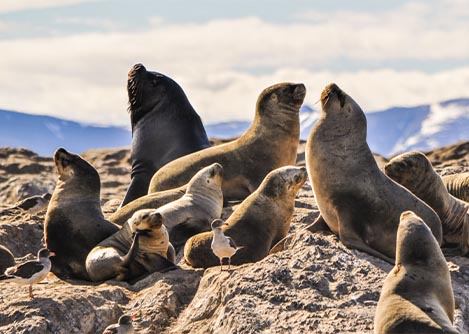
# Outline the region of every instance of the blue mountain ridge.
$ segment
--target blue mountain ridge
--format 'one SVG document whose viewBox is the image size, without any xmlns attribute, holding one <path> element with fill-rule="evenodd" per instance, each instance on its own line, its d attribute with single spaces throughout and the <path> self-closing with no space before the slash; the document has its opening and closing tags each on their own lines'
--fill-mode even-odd
<svg viewBox="0 0 469 334">
<path fill-rule="evenodd" d="M 463 98 L 445 101 L 438 104 L 412 107 L 395 107 L 380 111 L 367 113 L 367 140 L 371 150 L 384 156 L 388 156 L 405 151 L 414 150 L 427 150 L 465 140 L 469 140 L 469 98 Z M 63 147 L 73 152 L 79 153 L 94 148 L 104 148 L 129 147 L 131 143 L 131 133 L 128 128 L 111 126 L 107 127 L 88 125 L 49 116 L 41 116 L 11 111 L 0 110 L 0 146 L 21 147 L 29 149 L 41 155 L 51 156 L 57 147 Z M 241 135 L 250 125 L 251 121 L 229 121 L 205 125 L 208 136 L 212 138 L 228 139 Z M 300 113 L 301 139 L 306 140 L 320 113 L 307 105 L 303 105 Z"/>
</svg>

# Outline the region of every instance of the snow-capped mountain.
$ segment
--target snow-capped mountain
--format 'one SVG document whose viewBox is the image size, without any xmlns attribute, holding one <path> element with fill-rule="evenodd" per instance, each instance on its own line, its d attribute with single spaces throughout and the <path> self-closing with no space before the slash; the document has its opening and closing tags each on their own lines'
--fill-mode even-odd
<svg viewBox="0 0 469 334">
<path fill-rule="evenodd" d="M 396 107 L 380 111 L 366 113 L 368 128 L 367 140 L 371 150 L 384 156 L 389 156 L 402 152 L 412 150 L 427 150 L 465 140 L 469 140 L 469 98 L 461 98 L 431 105 L 425 105 L 414 107 Z M 71 151 L 79 153 L 92 148 L 109 148 L 127 146 L 131 146 L 131 133 L 129 129 L 118 127 L 103 127 L 91 126 L 48 116 L 39 116 L 9 111 L 0 110 L 0 146 L 24 147 L 43 155 L 52 155 L 55 149 L 62 146 Z M 208 137 L 225 139 L 240 136 L 250 125 L 251 121 L 235 121 L 205 125 Z M 314 124 L 320 116 L 319 105 L 316 110 L 305 104 L 300 111 L 301 139 L 306 140 Z"/>
<path fill-rule="evenodd" d="M 413 107 L 395 107 L 381 111 L 366 113 L 367 121 L 367 141 L 372 151 L 388 157 L 405 151 L 416 150 L 427 150 L 465 140 L 469 140 L 469 98 L 461 98 L 430 105 L 425 105 Z M 303 106 L 300 113 L 301 131 L 300 137 L 306 140 L 315 122 L 321 113 L 313 110 L 308 106 Z"/>
<path fill-rule="evenodd" d="M 131 135 L 130 131 L 124 128 L 116 127 L 101 127 L 86 125 L 53 117 L 45 116 L 41 116 L 4 110 L 0 110 L 0 146 L 19 147 L 30 149 L 40 155 L 51 156 L 57 148 L 62 147 L 76 153 L 80 153 L 88 149 L 105 147 L 112 148 L 116 147 L 129 146 L 131 142 Z"/>
</svg>

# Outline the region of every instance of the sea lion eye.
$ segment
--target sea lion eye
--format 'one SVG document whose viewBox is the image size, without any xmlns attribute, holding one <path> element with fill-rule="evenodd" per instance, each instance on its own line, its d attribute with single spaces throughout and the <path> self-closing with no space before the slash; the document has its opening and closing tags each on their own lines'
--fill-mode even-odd
<svg viewBox="0 0 469 334">
<path fill-rule="evenodd" d="M 271 97 L 270 98 L 273 102 L 277 102 L 278 101 L 278 97 L 276 93 L 272 93 Z"/>
</svg>

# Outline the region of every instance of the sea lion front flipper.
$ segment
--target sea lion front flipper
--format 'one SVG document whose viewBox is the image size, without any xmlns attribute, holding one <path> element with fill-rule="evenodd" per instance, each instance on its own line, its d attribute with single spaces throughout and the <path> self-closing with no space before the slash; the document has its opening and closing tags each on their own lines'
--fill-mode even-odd
<svg viewBox="0 0 469 334">
<path fill-rule="evenodd" d="M 159 272 L 165 272 L 174 268 L 178 268 L 174 263 L 162 256 L 156 253 L 148 253 L 144 255 L 144 261 L 140 261 L 140 262 L 148 272 L 148 273 Z"/>
<path fill-rule="evenodd" d="M 348 224 L 343 220 L 339 219 L 339 238 L 346 247 L 352 249 L 356 249 L 367 253 L 371 255 L 381 259 L 393 265 L 395 264 L 395 260 L 378 251 L 365 244 L 361 238 L 352 230 L 352 224 Z"/>
<path fill-rule="evenodd" d="M 312 233 L 316 233 L 322 231 L 330 231 L 330 229 L 324 219 L 322 215 L 320 214 L 313 223 L 312 223 L 305 228 Z"/>
</svg>

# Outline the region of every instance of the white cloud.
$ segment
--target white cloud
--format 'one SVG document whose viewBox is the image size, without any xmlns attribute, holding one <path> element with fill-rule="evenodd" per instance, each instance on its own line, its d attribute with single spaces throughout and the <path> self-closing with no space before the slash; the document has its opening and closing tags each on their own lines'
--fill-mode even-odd
<svg viewBox="0 0 469 334">
<path fill-rule="evenodd" d="M 57 7 L 63 7 L 76 4 L 87 2 L 95 2 L 101 0 L 2 0 L 0 4 L 0 14 L 7 13 L 16 12 L 26 10 L 35 9 L 39 9 Z"/>
<path fill-rule="evenodd" d="M 155 18 L 147 31 L 92 33 L 69 36 L 0 41 L 0 74 L 0 107 L 29 112 L 51 114 L 77 120 L 103 124 L 128 124 L 126 86 L 127 72 L 134 63 L 143 62 L 149 69 L 164 72 L 179 82 L 206 123 L 223 120 L 240 119 L 251 119 L 258 94 L 267 86 L 284 80 L 304 82 L 308 87 L 307 102 L 316 102 L 322 87 L 333 80 L 353 96 L 365 110 L 375 110 L 395 105 L 413 105 L 469 95 L 469 44 L 463 42 L 469 29 L 469 21 L 462 4 L 442 0 L 436 13 L 424 2 L 408 4 L 392 12 L 370 14 L 364 12 L 310 13 L 308 20 L 292 24 L 273 24 L 254 17 L 198 23 L 172 24 Z M 431 73 L 420 71 L 398 71 L 390 69 L 385 62 L 436 61 L 447 62 L 458 61 L 464 65 L 452 70 L 436 70 Z M 386 68 L 362 70 L 353 69 L 353 64 L 361 64 L 359 69 L 366 69 L 368 63 L 379 64 Z M 352 63 L 347 70 L 336 70 L 344 62 Z"/>
</svg>

